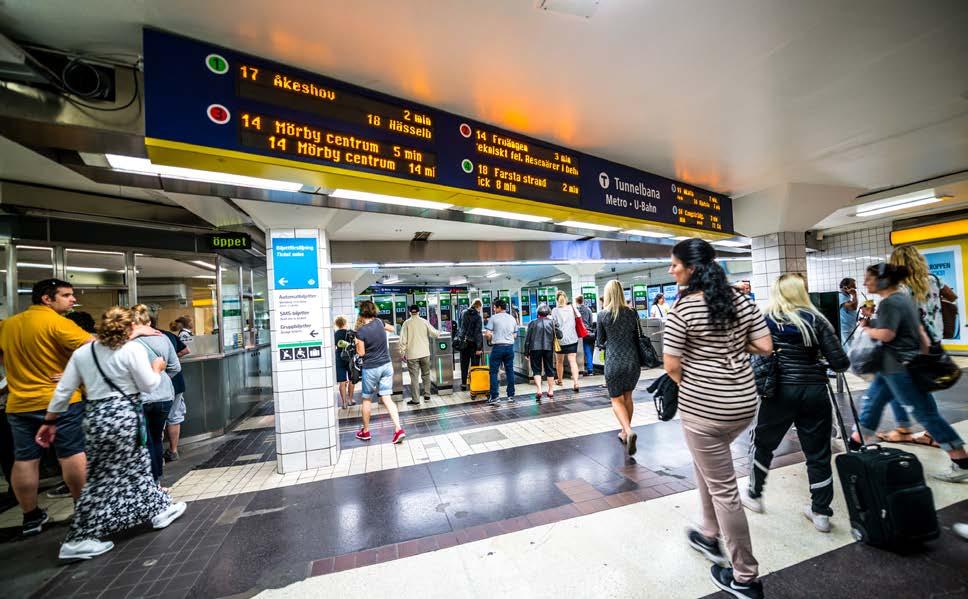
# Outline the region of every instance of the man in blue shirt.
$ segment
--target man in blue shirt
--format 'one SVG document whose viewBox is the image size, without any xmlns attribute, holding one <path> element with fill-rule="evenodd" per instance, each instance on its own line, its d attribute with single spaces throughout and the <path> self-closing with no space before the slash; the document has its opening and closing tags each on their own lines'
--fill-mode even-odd
<svg viewBox="0 0 968 599">
<path fill-rule="evenodd" d="M 498 397 L 499 392 L 498 377 L 500 368 L 503 364 L 507 381 L 507 402 L 514 403 L 514 350 L 513 345 L 517 332 L 517 323 L 513 317 L 506 312 L 507 308 L 506 301 L 497 298 L 492 305 L 493 313 L 485 326 L 484 334 L 493 346 L 490 356 L 490 390 L 491 396 L 487 403 L 494 406 L 499 402 Z"/>
<path fill-rule="evenodd" d="M 840 337 L 842 343 L 846 348 L 847 341 L 856 327 L 857 322 L 858 306 L 856 286 L 856 281 L 852 278 L 845 278 L 840 282 L 839 303 Z"/>
</svg>

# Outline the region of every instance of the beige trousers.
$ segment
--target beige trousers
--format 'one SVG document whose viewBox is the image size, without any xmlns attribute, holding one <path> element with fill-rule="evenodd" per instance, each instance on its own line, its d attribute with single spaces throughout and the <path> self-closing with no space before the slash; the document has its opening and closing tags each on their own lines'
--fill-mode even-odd
<svg viewBox="0 0 968 599">
<path fill-rule="evenodd" d="M 715 538 L 722 535 L 734 572 L 734 578 L 742 584 L 758 578 L 758 563 L 753 554 L 747 519 L 739 495 L 730 444 L 748 427 L 752 419 L 736 423 L 718 423 L 682 414 L 681 420 L 686 442 L 693 458 L 697 484 L 700 496 L 703 520 L 701 533 L 706 537 Z"/>
</svg>

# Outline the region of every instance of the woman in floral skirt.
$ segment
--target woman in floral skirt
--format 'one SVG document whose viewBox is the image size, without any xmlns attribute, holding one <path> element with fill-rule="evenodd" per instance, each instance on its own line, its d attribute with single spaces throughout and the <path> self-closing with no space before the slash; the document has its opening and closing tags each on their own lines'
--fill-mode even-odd
<svg viewBox="0 0 968 599">
<path fill-rule="evenodd" d="M 76 504 L 73 521 L 59 554 L 61 560 L 89 559 L 112 550 L 113 542 L 102 540 L 105 536 L 150 520 L 154 529 L 164 528 L 185 512 L 185 502 L 173 503 L 168 495 L 160 489 L 153 479 L 142 424 L 143 416 L 139 393 L 149 393 L 158 385 L 166 365 L 162 357 L 150 362 L 145 347 L 139 343 L 128 343 L 129 339 L 140 334 L 156 334 L 135 325 L 130 310 L 115 306 L 104 313 L 98 326 L 97 341 L 79 349 L 73 354 L 50 402 L 44 424 L 38 432 L 36 440 L 43 447 L 49 446 L 56 434 L 57 416 L 66 410 L 71 395 L 82 383 L 86 391 L 84 424 L 88 462 L 88 479 Z"/>
</svg>

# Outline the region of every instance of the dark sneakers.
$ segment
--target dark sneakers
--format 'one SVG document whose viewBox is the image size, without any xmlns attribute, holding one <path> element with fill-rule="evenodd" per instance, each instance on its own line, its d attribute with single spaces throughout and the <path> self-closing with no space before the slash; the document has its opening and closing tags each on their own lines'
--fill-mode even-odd
<svg viewBox="0 0 968 599">
<path fill-rule="evenodd" d="M 37 508 L 30 513 L 23 516 L 22 535 L 24 537 L 37 535 L 42 532 L 44 526 L 50 519 L 48 514 L 45 509 Z"/>
<path fill-rule="evenodd" d="M 714 584 L 725 592 L 730 594 L 735 597 L 743 599 L 762 599 L 764 595 L 762 583 L 758 580 L 745 583 L 739 583 L 734 579 L 732 568 L 724 567 L 714 564 L 710 571 Z"/>
<path fill-rule="evenodd" d="M 718 539 L 709 539 L 703 535 L 698 529 L 690 528 L 686 530 L 688 541 L 691 547 L 700 553 L 709 560 L 720 567 L 729 567 L 729 561 L 722 552 Z"/>
<path fill-rule="evenodd" d="M 46 496 L 50 498 L 62 498 L 71 497 L 71 493 L 69 488 L 67 487 L 66 483 L 61 483 L 61 484 L 51 489 L 46 492 Z"/>
</svg>

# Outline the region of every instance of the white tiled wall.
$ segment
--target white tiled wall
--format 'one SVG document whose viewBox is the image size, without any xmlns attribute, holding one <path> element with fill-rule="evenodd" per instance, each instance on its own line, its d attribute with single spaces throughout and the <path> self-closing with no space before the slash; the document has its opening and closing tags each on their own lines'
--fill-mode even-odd
<svg viewBox="0 0 968 599">
<path fill-rule="evenodd" d="M 328 244 L 325 233 L 314 229 L 272 229 L 269 233 L 270 247 L 274 238 L 317 237 L 318 243 L 320 294 L 323 306 L 322 359 L 310 360 L 280 361 L 275 334 L 272 338 L 272 369 L 277 457 L 277 472 L 284 474 L 337 464 L 339 456 L 335 376 L 333 365 L 334 344 L 330 310 L 332 289 Z M 275 288 L 271 246 L 268 250 L 268 277 L 270 291 Z M 270 292 L 270 320 L 274 333 L 277 326 L 273 294 Z"/>
<path fill-rule="evenodd" d="M 353 288 L 353 284 L 348 282 L 334 282 L 332 285 L 332 304 L 331 313 L 333 318 L 339 315 L 346 317 L 351 328 L 355 321 L 354 313 L 355 313 Z"/>
<path fill-rule="evenodd" d="M 758 303 L 762 304 L 768 301 L 773 283 L 782 273 L 807 273 L 805 238 L 803 232 L 779 232 L 751 238 L 752 244 L 751 248 L 753 269 L 750 281 L 752 289 Z"/>
<path fill-rule="evenodd" d="M 825 236 L 821 243 L 821 251 L 807 254 L 807 272 L 811 291 L 837 291 L 840 281 L 847 277 L 855 278 L 859 286 L 863 280 L 865 271 L 868 266 L 887 260 L 893 248 L 889 240 L 891 225 L 888 223 L 854 231 Z"/>
</svg>

